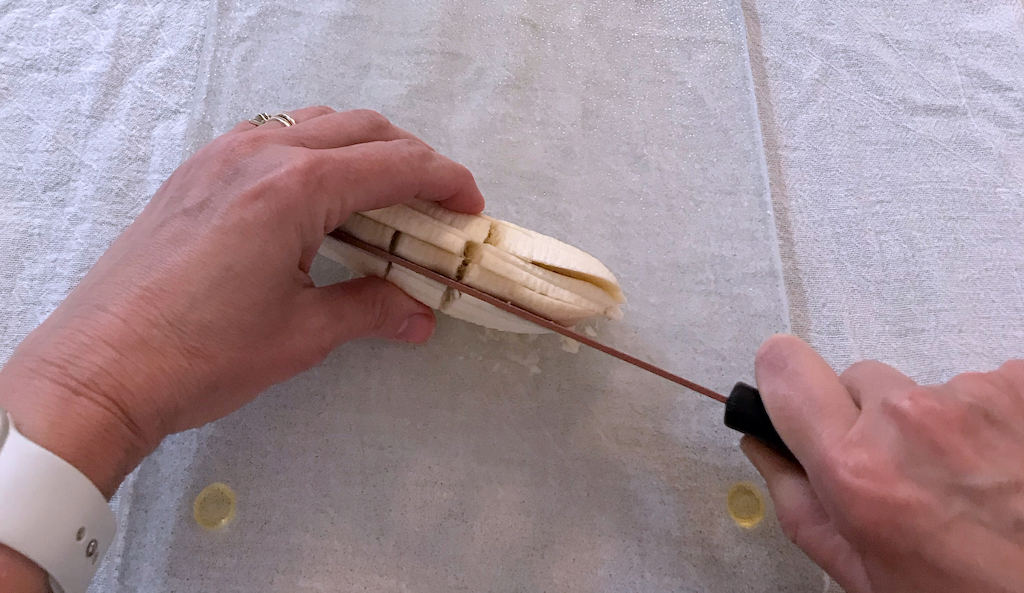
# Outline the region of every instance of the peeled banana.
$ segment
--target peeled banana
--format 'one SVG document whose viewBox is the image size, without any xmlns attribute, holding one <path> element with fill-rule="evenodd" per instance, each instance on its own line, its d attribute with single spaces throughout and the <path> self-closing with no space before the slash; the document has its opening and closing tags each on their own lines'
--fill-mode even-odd
<svg viewBox="0 0 1024 593">
<path fill-rule="evenodd" d="M 592 255 L 553 238 L 488 216 L 457 213 L 430 202 L 416 201 L 408 205 L 399 205 L 352 215 L 341 228 L 350 235 L 439 273 L 565 326 L 596 316 L 619 319 L 625 298 L 613 273 Z M 547 330 L 487 303 L 329 237 L 325 237 L 319 253 L 361 274 L 385 278 L 419 301 L 450 316 L 501 331 L 520 333 L 543 333 Z"/>
</svg>

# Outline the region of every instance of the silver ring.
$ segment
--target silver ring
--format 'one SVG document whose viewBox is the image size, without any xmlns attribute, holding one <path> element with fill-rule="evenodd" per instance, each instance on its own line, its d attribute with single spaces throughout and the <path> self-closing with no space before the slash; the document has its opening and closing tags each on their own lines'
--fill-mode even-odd
<svg viewBox="0 0 1024 593">
<path fill-rule="evenodd" d="M 248 120 L 248 122 L 258 126 L 268 121 L 272 118 L 268 113 L 259 113 L 251 119 Z"/>
<path fill-rule="evenodd" d="M 288 114 L 283 112 L 270 117 L 268 121 L 271 120 L 277 121 L 281 123 L 286 127 L 289 127 L 296 124 L 295 120 Z"/>
</svg>

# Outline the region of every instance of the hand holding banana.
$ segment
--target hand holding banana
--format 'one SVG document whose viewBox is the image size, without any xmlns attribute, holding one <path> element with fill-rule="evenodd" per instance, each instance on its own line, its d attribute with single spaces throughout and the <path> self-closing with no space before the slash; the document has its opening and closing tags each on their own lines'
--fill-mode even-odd
<svg viewBox="0 0 1024 593">
<path fill-rule="evenodd" d="M 185 161 L 158 190 L 150 202 L 53 314 L 22 342 L 0 374 L 0 406 L 10 412 L 24 434 L 77 465 L 108 494 L 166 435 L 210 422 L 237 409 L 266 388 L 320 362 L 337 344 L 373 335 L 417 343 L 430 339 L 435 323 L 433 311 L 377 277 L 316 288 L 307 273 L 325 235 L 356 213 L 413 201 L 436 202 L 452 212 L 478 213 L 485 204 L 471 173 L 374 111 L 335 112 L 322 106 L 293 111 L 296 124 L 242 122 Z"/>
<path fill-rule="evenodd" d="M 339 226 L 357 238 L 566 326 L 597 315 L 617 319 L 624 296 L 612 272 L 594 257 L 552 238 L 480 214 L 485 203 L 470 173 L 376 113 L 313 107 L 293 112 L 296 125 L 242 123 L 198 152 L 178 169 L 60 307 L 22 343 L 0 373 L 0 406 L 10 412 L 22 434 L 75 465 L 109 496 L 125 476 L 169 434 L 206 423 L 232 412 L 264 389 L 318 363 L 338 344 L 368 335 L 422 343 L 433 333 L 433 310 L 503 331 L 532 332 L 540 329 L 478 300 L 323 236 Z M 944 386 L 921 388 L 889 367 L 857 365 L 838 378 L 804 343 L 780 337 L 764 347 L 757 363 L 758 382 L 771 418 L 804 467 L 794 465 L 749 442 L 743 446 L 766 478 L 787 535 L 854 593 L 872 591 L 1024 591 L 1024 389 L 1024 363 L 1015 362 L 994 373 L 957 378 Z M 0 575 L 8 592 L 43 591 L 44 579 L 39 568 L 0 545 Z M 367 277 L 327 287 L 314 287 L 307 271 L 318 250 Z"/>
</svg>

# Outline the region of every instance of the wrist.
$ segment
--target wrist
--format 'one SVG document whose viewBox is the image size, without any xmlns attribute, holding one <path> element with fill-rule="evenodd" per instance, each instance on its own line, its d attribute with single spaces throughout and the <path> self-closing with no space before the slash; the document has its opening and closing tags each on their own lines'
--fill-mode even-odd
<svg viewBox="0 0 1024 593">
<path fill-rule="evenodd" d="M 128 418 L 109 400 L 65 376 L 60 372 L 40 362 L 33 364 L 18 359 L 17 354 L 0 372 L 0 407 L 8 412 L 19 432 L 28 439 L 65 460 L 85 475 L 109 501 L 123 480 L 149 451 Z"/>
</svg>

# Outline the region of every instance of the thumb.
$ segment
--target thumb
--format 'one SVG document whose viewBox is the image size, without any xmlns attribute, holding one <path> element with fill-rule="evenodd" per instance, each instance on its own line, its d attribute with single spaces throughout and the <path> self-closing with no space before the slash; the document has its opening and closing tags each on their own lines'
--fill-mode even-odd
<svg viewBox="0 0 1024 593">
<path fill-rule="evenodd" d="M 322 326 L 332 332 L 335 346 L 354 339 L 366 337 L 378 337 L 419 344 L 429 340 L 435 329 L 435 317 L 430 308 L 415 300 L 391 283 L 377 277 L 366 277 L 314 289 L 318 307 L 325 319 Z"/>
<path fill-rule="evenodd" d="M 859 410 L 833 370 L 810 346 L 795 336 L 787 335 L 776 335 L 766 341 L 758 351 L 755 364 L 757 384 L 767 411 L 778 433 L 804 467 L 813 472 L 822 469 L 826 457 L 825 453 L 847 433 L 857 419 Z"/>
</svg>

